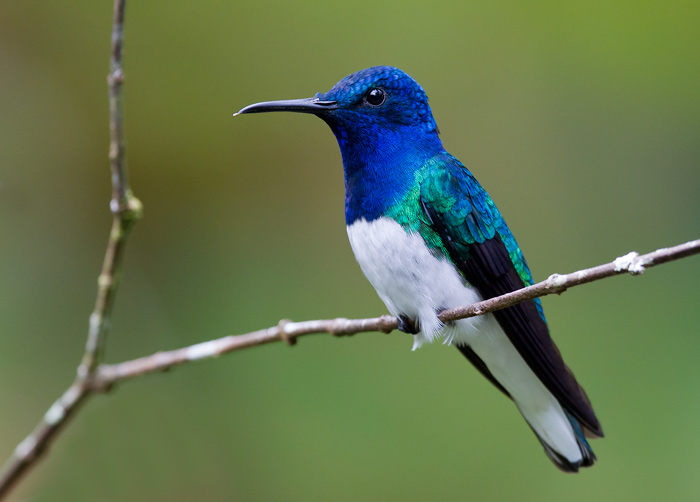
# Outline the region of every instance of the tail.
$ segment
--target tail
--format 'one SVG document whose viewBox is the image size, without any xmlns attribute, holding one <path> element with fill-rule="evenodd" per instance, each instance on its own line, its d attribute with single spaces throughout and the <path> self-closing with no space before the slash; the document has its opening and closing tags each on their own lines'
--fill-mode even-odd
<svg viewBox="0 0 700 502">
<path fill-rule="evenodd" d="M 566 372 L 562 377 L 562 382 L 570 384 L 568 389 L 555 388 L 561 400 L 553 394 L 527 364 L 506 336 L 502 329 L 497 327 L 489 331 L 489 336 L 481 336 L 474 339 L 472 345 L 457 345 L 461 353 L 490 381 L 508 397 L 512 400 L 543 446 L 546 454 L 558 468 L 565 472 L 576 472 L 582 467 L 588 467 L 594 464 L 596 458 L 586 438 L 602 437 L 603 433 L 585 393 L 566 366 L 561 363 Z M 577 398 L 572 404 L 572 395 Z"/>
<path fill-rule="evenodd" d="M 545 440 L 537 431 L 524 414 L 526 420 L 542 445 L 546 454 L 555 465 L 557 467 L 564 472 L 571 473 L 576 473 L 582 467 L 589 467 L 593 465 L 597 459 L 587 440 L 586 435 L 577 420 L 568 413 L 563 411 L 571 427 L 578 452 L 572 455 L 571 448 L 567 451 L 550 438 L 549 440 Z M 602 437 L 589 432 L 589 437 L 593 438 Z"/>
</svg>

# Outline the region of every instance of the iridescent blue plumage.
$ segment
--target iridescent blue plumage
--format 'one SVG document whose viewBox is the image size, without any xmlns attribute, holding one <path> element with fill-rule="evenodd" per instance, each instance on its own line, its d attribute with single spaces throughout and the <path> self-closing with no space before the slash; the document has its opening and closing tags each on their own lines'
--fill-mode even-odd
<svg viewBox="0 0 700 502">
<path fill-rule="evenodd" d="M 415 183 L 414 174 L 429 159 L 443 150 L 437 131 L 437 127 L 427 102 L 427 96 L 419 84 L 406 85 L 405 73 L 395 68 L 387 67 L 373 67 L 350 75 L 339 82 L 325 94 L 317 94 L 318 99 L 338 102 L 337 113 L 319 115 L 334 131 L 340 147 L 345 169 L 346 193 L 346 220 L 349 225 L 358 218 L 364 218 L 370 221 L 382 216 L 391 206 L 398 202 Z M 386 93 L 386 105 L 402 102 L 406 106 L 373 106 L 363 101 L 369 84 L 383 89 Z"/>
<path fill-rule="evenodd" d="M 393 315 L 398 316 L 401 328 L 415 334 L 414 348 L 440 338 L 455 345 L 484 376 L 512 399 L 542 444 L 548 456 L 561 470 L 573 472 L 596 461 L 585 437 L 602 437 L 602 430 L 589 401 L 551 339 L 540 301 L 530 301 L 474 319 L 465 319 L 443 326 L 437 318 L 438 310 L 498 296 L 533 283 L 532 276 L 520 248 L 491 198 L 465 166 L 444 150 L 425 92 L 411 77 L 393 67 L 372 67 L 347 76 L 327 92 L 310 99 L 259 103 L 242 109 L 239 114 L 282 110 L 312 113 L 323 119 L 335 134 L 342 154 L 346 188 L 346 219 L 350 241 L 359 265 Z"/>
</svg>

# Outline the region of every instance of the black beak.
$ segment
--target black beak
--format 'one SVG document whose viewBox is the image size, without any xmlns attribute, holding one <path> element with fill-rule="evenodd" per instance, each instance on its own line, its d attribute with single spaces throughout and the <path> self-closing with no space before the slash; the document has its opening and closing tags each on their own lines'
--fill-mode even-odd
<svg viewBox="0 0 700 502">
<path fill-rule="evenodd" d="M 315 97 L 301 99 L 272 101 L 262 102 L 249 105 L 243 108 L 238 112 L 233 114 L 234 116 L 242 114 L 283 111 L 297 112 L 306 113 L 319 114 L 337 109 L 339 104 L 335 101 L 325 101 Z"/>
</svg>

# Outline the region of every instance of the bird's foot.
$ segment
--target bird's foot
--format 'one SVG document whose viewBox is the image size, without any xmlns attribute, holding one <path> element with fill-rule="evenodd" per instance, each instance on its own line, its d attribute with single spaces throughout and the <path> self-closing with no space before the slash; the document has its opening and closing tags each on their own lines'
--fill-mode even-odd
<svg viewBox="0 0 700 502">
<path fill-rule="evenodd" d="M 408 317 L 400 314 L 397 318 L 397 326 L 400 331 L 411 334 L 416 335 L 419 331 L 418 322 Z"/>
</svg>

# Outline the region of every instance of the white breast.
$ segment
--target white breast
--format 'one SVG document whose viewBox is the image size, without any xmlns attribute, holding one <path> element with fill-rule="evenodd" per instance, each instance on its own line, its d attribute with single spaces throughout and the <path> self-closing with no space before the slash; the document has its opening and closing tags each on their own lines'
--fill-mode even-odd
<svg viewBox="0 0 700 502">
<path fill-rule="evenodd" d="M 483 321 L 479 317 L 460 321 L 460 330 L 446 329 L 441 331 L 442 325 L 436 315 L 439 310 L 473 303 L 481 300 L 476 290 L 468 286 L 452 264 L 445 258 L 434 255 L 418 233 L 408 233 L 393 219 L 383 217 L 371 222 L 361 219 L 347 227 L 350 243 L 361 269 L 393 315 L 404 315 L 419 321 L 420 331 L 414 340 L 414 349 L 426 342 L 431 342 L 444 334 L 446 343 L 468 341 L 465 336 L 476 329 Z"/>
</svg>

